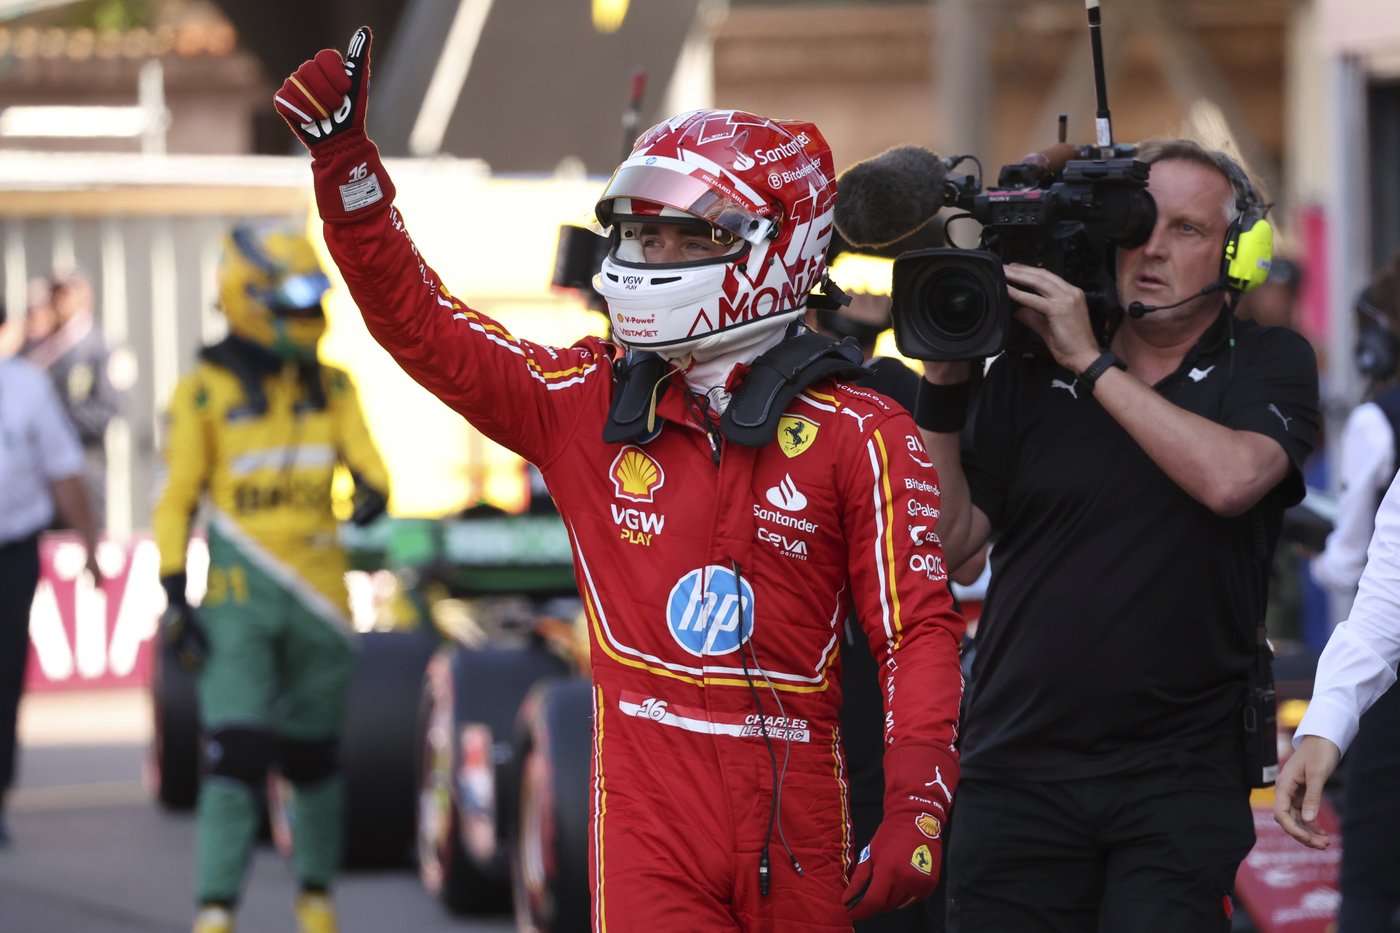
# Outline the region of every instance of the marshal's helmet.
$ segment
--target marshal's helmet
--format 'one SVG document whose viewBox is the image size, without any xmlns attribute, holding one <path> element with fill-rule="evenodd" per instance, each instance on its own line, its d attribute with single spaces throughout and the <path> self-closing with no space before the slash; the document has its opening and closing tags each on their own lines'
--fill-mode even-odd
<svg viewBox="0 0 1400 933">
<path fill-rule="evenodd" d="M 289 359 L 314 360 L 318 343 L 327 328 L 321 301 L 330 284 L 309 238 L 296 228 L 239 224 L 226 237 L 219 275 L 220 304 L 233 334 L 264 346 Z"/>
<path fill-rule="evenodd" d="M 599 222 L 610 231 L 611 244 L 598 278 L 598 289 L 606 300 L 614 338 L 627 347 L 704 360 L 756 343 L 803 313 L 809 293 L 823 278 L 836 190 L 831 149 L 813 124 L 797 121 L 778 121 L 735 110 L 703 110 L 682 114 L 651 128 L 639 138 L 630 156 L 616 169 L 595 209 Z M 728 246 L 726 253 L 699 261 L 647 264 L 638 239 L 643 223 L 690 223 L 698 219 L 711 225 L 715 242 Z"/>
</svg>

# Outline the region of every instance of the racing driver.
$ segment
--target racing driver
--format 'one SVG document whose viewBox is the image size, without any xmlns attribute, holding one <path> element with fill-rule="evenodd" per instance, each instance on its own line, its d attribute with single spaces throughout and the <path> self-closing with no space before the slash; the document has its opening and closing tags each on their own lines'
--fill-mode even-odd
<svg viewBox="0 0 1400 933">
<path fill-rule="evenodd" d="M 595 210 L 612 238 L 600 279 L 616 344 L 590 336 L 565 349 L 521 341 L 448 290 L 415 247 L 394 202 L 394 186 L 364 128 L 371 36 L 361 28 L 344 56 L 326 49 L 297 69 L 275 94 L 275 106 L 311 152 L 315 191 L 328 246 L 372 333 L 408 373 L 488 436 L 538 465 L 568 527 L 591 636 L 594 741 L 590 858 L 592 928 L 606 931 L 849 930 L 854 919 L 928 897 L 937 881 L 942 830 L 959 773 L 954 745 L 961 686 L 957 655 L 963 625 L 951 602 L 937 537 L 939 485 L 910 416 L 885 398 L 833 378 L 860 370 L 860 350 L 801 328 L 798 322 L 824 271 L 835 193 L 831 151 L 815 126 L 728 110 L 682 113 L 646 131 L 609 181 Z M 864 852 L 850 852 L 846 768 L 839 729 L 839 638 L 853 602 L 884 674 L 884 821 Z"/>
<path fill-rule="evenodd" d="M 344 463 L 356 483 L 352 521 L 361 525 L 385 511 L 387 475 L 365 426 L 353 385 L 343 371 L 317 363 L 317 345 L 327 326 L 320 303 L 329 283 L 308 237 L 299 230 L 241 224 L 227 237 L 219 274 L 221 309 L 229 321 L 230 337 L 202 351 L 197 367 L 177 384 L 170 407 L 164 484 L 153 518 L 169 605 L 162 631 L 180 663 L 199 672 L 199 699 L 207 769 L 198 800 L 197 914 L 194 933 L 232 933 L 234 909 L 261 818 L 261 794 L 272 761 L 293 786 L 294 864 L 302 890 L 295 907 L 300 933 L 334 933 L 337 919 L 327 890 L 340 865 L 344 794 L 337 758 L 337 741 L 345 711 L 353 658 L 345 579 L 347 559 L 337 543 L 331 491 L 333 470 Z M 186 546 L 196 508 L 206 494 L 209 563 L 207 593 L 198 611 L 186 603 Z"/>
</svg>

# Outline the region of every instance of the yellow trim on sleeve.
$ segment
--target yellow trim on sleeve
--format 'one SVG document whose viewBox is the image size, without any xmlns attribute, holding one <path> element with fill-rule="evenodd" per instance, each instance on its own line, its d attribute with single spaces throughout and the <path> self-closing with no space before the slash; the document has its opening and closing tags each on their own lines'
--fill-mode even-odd
<svg viewBox="0 0 1400 933">
<path fill-rule="evenodd" d="M 882 435 L 878 429 L 872 433 L 881 464 L 881 483 L 884 501 L 885 519 L 885 544 L 888 586 L 890 597 L 894 637 L 891 650 L 897 650 L 902 634 L 902 623 L 899 598 L 896 580 L 896 565 L 894 555 L 894 523 L 893 496 L 890 484 L 888 455 Z"/>
</svg>

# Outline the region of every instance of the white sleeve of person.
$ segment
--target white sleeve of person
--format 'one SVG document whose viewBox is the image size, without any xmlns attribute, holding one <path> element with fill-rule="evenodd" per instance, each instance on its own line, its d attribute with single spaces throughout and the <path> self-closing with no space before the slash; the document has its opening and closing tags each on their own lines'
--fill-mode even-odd
<svg viewBox="0 0 1400 933">
<path fill-rule="evenodd" d="M 1329 739 L 1344 753 L 1355 736 L 1361 715 L 1396 681 L 1396 668 L 1400 661 L 1400 482 L 1392 482 L 1376 515 L 1376 530 L 1369 549 L 1367 565 L 1349 618 L 1335 629 L 1319 660 L 1312 699 L 1295 736 L 1295 745 L 1306 735 L 1317 735 Z"/>
<path fill-rule="evenodd" d="M 1316 582 L 1329 590 L 1350 595 L 1355 589 L 1366 563 L 1366 553 L 1374 528 L 1377 502 L 1395 474 L 1394 433 L 1382 410 L 1372 402 L 1354 408 L 1347 420 L 1342 439 L 1342 450 L 1339 466 L 1341 492 L 1336 522 L 1323 551 L 1312 561 L 1310 569 Z"/>
</svg>

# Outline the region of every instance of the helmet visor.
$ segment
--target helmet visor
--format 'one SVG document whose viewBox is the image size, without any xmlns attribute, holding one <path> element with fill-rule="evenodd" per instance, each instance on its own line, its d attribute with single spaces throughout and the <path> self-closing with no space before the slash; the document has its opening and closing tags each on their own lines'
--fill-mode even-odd
<svg viewBox="0 0 1400 933">
<path fill-rule="evenodd" d="M 688 171 L 700 171 L 684 163 L 677 163 L 684 171 L 656 165 L 624 163 L 613 174 L 596 209 L 598 220 L 606 226 L 614 224 L 613 203 L 615 198 L 630 198 L 653 202 L 685 212 L 752 243 L 760 243 L 772 234 L 775 224 L 772 218 L 759 215 L 716 187 L 717 180 L 707 180 Z"/>
<path fill-rule="evenodd" d="M 272 311 L 275 315 L 289 317 L 312 317 L 321 315 L 321 299 L 330 286 L 329 277 L 323 273 L 318 272 L 286 277 L 279 282 L 275 288 L 260 291 L 254 297 Z"/>
</svg>

